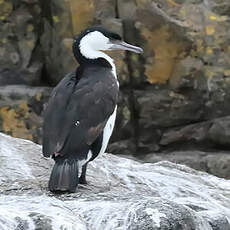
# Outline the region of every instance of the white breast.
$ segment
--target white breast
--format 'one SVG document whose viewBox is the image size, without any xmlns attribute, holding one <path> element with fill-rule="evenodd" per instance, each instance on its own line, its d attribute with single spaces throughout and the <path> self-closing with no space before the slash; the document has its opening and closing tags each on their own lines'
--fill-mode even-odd
<svg viewBox="0 0 230 230">
<path fill-rule="evenodd" d="M 100 151 L 99 154 L 103 154 L 105 151 L 107 147 L 108 143 L 113 131 L 116 117 L 117 107 L 118 106 L 116 106 L 113 113 L 109 118 L 104 129 L 103 134 L 102 146 Z"/>
<path fill-rule="evenodd" d="M 101 149 L 99 153 L 99 154 L 103 154 L 104 153 L 106 149 L 110 138 L 112 134 L 115 122 L 117 109 L 117 106 L 116 106 L 113 113 L 109 118 L 104 129 L 103 133 L 103 137 Z M 90 149 L 87 155 L 86 159 L 79 160 L 78 163 L 79 171 L 79 175 L 81 175 L 82 171 L 82 166 L 88 162 L 91 158 L 92 156 L 92 152 Z"/>
<path fill-rule="evenodd" d="M 81 174 L 81 169 L 83 165 L 89 161 L 92 157 L 92 152 L 93 151 L 89 150 L 87 155 L 86 158 L 87 159 L 83 159 L 78 161 L 78 165 L 80 172 L 79 174 Z"/>
</svg>

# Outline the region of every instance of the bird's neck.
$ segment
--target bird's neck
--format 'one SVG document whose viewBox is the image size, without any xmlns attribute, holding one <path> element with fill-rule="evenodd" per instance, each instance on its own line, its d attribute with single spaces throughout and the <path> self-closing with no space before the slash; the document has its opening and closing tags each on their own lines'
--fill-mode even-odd
<svg viewBox="0 0 230 230">
<path fill-rule="evenodd" d="M 114 62 L 114 60 L 108 55 L 103 52 L 98 50 L 94 50 L 87 46 L 85 46 L 80 48 L 81 55 L 86 58 L 87 61 L 88 59 L 88 62 L 97 64 L 101 62 L 99 61 L 102 60 L 102 59 L 110 65 L 112 69 L 112 73 L 113 73 L 115 78 L 117 78 L 116 72 L 116 68 Z"/>
</svg>

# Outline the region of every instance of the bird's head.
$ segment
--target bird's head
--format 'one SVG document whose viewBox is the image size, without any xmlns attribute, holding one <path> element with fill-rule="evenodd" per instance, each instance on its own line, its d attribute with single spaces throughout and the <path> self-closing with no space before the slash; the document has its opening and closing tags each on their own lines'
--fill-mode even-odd
<svg viewBox="0 0 230 230">
<path fill-rule="evenodd" d="M 107 59 L 108 59 L 108 56 L 104 53 L 101 51 L 120 50 L 125 50 L 137 53 L 140 53 L 144 51 L 139 47 L 135 46 L 134 46 L 125 42 L 121 39 L 120 35 L 117 34 L 107 30 L 101 27 L 92 27 L 83 31 L 80 35 L 75 38 L 73 45 L 73 52 L 75 57 L 78 61 L 80 64 L 84 62 L 92 62 L 102 58 Z"/>
</svg>

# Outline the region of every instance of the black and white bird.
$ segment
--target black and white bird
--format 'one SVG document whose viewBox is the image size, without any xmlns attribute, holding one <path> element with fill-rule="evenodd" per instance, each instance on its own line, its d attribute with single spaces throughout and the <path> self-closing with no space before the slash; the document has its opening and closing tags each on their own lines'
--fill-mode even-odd
<svg viewBox="0 0 230 230">
<path fill-rule="evenodd" d="M 138 47 L 125 43 L 118 34 L 106 30 L 100 27 L 93 27 L 85 30 L 74 40 L 73 47 L 73 53 L 80 65 L 74 72 L 67 74 L 61 82 L 54 88 L 44 113 L 43 138 L 43 156 L 54 158 L 55 164 L 51 173 L 48 186 L 50 191 L 55 192 L 75 192 L 78 183 L 86 184 L 86 171 L 88 162 L 93 160 L 100 154 L 104 153 L 113 130 L 116 116 L 118 98 L 119 86 L 116 74 L 116 69 L 112 58 L 101 51 L 110 50 L 126 50 L 141 53 L 142 49 Z"/>
</svg>

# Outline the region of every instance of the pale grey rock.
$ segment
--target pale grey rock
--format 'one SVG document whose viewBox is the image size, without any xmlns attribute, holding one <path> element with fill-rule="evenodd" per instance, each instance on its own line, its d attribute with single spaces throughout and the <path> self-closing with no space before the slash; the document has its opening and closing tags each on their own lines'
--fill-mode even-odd
<svg viewBox="0 0 230 230">
<path fill-rule="evenodd" d="M 90 164 L 88 172 L 88 185 L 79 186 L 75 194 L 54 195 L 47 191 L 47 182 L 53 164 L 52 160 L 43 158 L 41 154 L 41 147 L 29 141 L 13 138 L 0 133 L 0 229 L 74 229 L 92 229 L 99 230 L 104 229 L 108 230 L 121 229 L 144 229 L 197 230 L 230 229 L 230 185 L 229 181 L 176 164 L 167 161 L 154 164 L 143 164 L 136 161 L 115 156 L 109 154 L 101 156 Z"/>
</svg>

